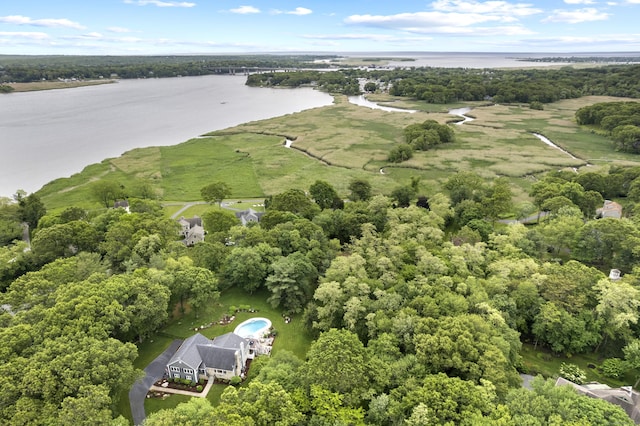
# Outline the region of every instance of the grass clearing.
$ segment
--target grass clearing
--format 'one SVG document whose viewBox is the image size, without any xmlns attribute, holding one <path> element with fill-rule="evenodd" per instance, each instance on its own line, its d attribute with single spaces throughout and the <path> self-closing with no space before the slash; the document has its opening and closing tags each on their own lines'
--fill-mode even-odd
<svg viewBox="0 0 640 426">
<path fill-rule="evenodd" d="M 592 354 L 594 353 L 575 355 L 570 358 L 553 354 L 539 347 L 536 350 L 533 345 L 524 343 L 520 353 L 523 359 L 524 371 L 533 375 L 541 374 L 545 377 L 558 377 L 561 364 L 566 363 L 574 364 L 581 368 L 586 374 L 588 382 L 594 381 L 606 384 L 612 387 L 619 387 L 635 383 L 634 371 L 627 370 L 624 376 L 618 380 L 609 378 L 603 375 L 598 368 L 603 361 L 598 354 Z"/>
<path fill-rule="evenodd" d="M 312 340 L 312 336 L 308 334 L 304 327 L 300 317 L 293 317 L 290 323 L 285 323 L 282 312 L 272 307 L 266 301 L 269 293 L 264 290 L 250 295 L 234 287 L 222 293 L 219 302 L 208 307 L 196 318 L 195 314 L 187 307 L 184 314 L 170 320 L 164 329 L 138 346 L 138 357 L 134 363 L 136 368 L 144 369 L 148 364 L 167 348 L 175 338 L 184 339 L 198 332 L 210 338 L 234 331 L 235 327 L 245 320 L 255 317 L 265 317 L 271 320 L 273 328 L 278 332 L 273 345 L 272 354 L 284 350 L 290 351 L 304 361 Z M 188 401 L 191 397 L 179 395 L 173 395 L 165 399 L 150 398 L 145 400 L 145 410 L 147 414 L 158 411 L 162 409 L 175 408 L 179 403 Z M 247 312 L 237 312 L 235 322 L 225 325 L 216 325 L 196 331 L 195 328 L 213 321 L 217 321 L 229 312 L 231 306 L 249 305 L 258 312 L 253 313 Z M 131 421 L 131 416 L 127 391 L 122 394 L 119 406 L 119 412 Z M 214 385 L 206 398 L 215 405 L 227 385 Z"/>
</svg>

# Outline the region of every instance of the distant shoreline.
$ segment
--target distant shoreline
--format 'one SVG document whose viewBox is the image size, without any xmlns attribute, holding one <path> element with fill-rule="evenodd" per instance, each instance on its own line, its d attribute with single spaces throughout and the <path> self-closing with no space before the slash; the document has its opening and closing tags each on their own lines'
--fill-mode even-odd
<svg viewBox="0 0 640 426">
<path fill-rule="evenodd" d="M 63 89 L 90 86 L 115 83 L 118 80 L 110 79 L 102 79 L 100 80 L 87 80 L 65 81 L 61 81 L 57 80 L 53 81 L 43 81 L 23 83 L 7 83 L 5 84 L 15 89 L 10 93 L 25 92 L 46 90 Z"/>
</svg>

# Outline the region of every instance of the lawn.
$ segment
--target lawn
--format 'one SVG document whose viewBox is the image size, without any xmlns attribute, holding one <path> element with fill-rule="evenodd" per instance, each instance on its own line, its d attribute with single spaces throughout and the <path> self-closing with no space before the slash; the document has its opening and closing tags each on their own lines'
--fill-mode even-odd
<svg viewBox="0 0 640 426">
<path fill-rule="evenodd" d="M 138 368 L 143 369 L 169 345 L 174 338 L 186 338 L 195 333 L 195 328 L 218 320 L 229 313 L 231 307 L 249 306 L 258 312 L 237 312 L 235 321 L 227 325 L 217 325 L 197 331 L 210 338 L 233 331 L 235 327 L 245 320 L 255 316 L 265 317 L 271 320 L 273 327 L 277 332 L 272 351 L 273 354 L 285 349 L 293 353 L 301 359 L 305 359 L 309 347 L 313 338 L 306 332 L 300 317 L 293 317 L 290 323 L 285 323 L 282 312 L 271 307 L 266 301 L 268 293 L 264 291 L 249 295 L 238 289 L 231 289 L 222 293 L 219 302 L 205 309 L 198 317 L 187 307 L 183 316 L 179 314 L 179 308 L 173 312 L 178 315 L 171 320 L 163 330 L 138 346 L 138 357 L 134 364 Z M 187 401 L 190 397 L 173 395 L 163 400 L 159 399 L 145 399 L 145 409 L 148 414 L 166 408 L 173 408 L 181 402 Z M 214 385 L 206 398 L 214 404 L 218 402 L 220 397 L 226 386 L 222 385 Z M 131 419 L 127 392 L 121 396 L 122 400 L 119 405 L 120 413 Z"/>
<path fill-rule="evenodd" d="M 632 370 L 627 371 L 624 377 L 618 380 L 609 378 L 603 375 L 599 368 L 603 360 L 596 354 L 591 353 L 575 355 L 569 358 L 551 353 L 540 347 L 536 349 L 533 345 L 524 343 L 521 352 L 523 360 L 523 371 L 528 374 L 537 375 L 539 374 L 545 377 L 558 377 L 561 364 L 566 363 L 574 364 L 581 368 L 586 374 L 587 378 L 587 382 L 593 381 L 607 384 L 612 387 L 618 387 L 635 384 L 636 379 Z"/>
</svg>

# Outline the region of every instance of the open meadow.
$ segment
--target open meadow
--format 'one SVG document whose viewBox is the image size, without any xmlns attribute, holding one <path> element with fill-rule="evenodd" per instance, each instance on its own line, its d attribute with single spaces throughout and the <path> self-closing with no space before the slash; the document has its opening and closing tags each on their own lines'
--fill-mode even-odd
<svg viewBox="0 0 640 426">
<path fill-rule="evenodd" d="M 87 167 L 81 173 L 49 183 L 39 193 L 49 209 L 62 208 L 71 204 L 91 208 L 101 208 L 91 197 L 91 182 L 101 179 L 115 180 L 126 188 L 138 182 L 149 182 L 161 200 L 184 202 L 200 200 L 200 188 L 213 181 L 225 181 L 231 188 L 231 199 L 260 198 L 292 188 L 307 188 L 318 179 L 327 181 L 345 198 L 348 194 L 348 182 L 355 177 L 368 179 L 377 193 L 389 194 L 395 187 L 408 184 L 411 177 L 421 176 L 421 192 L 428 196 L 440 190 L 440 186 L 452 173 L 472 170 L 488 179 L 504 175 L 512 181 L 517 202 L 526 199 L 529 187 L 539 174 L 552 170 L 593 166 L 607 167 L 612 164 L 637 164 L 637 157 L 616 151 L 609 139 L 575 123 L 574 114 L 579 107 L 595 103 L 621 99 L 592 96 L 546 104 L 543 110 L 534 110 L 525 105 L 469 104 L 474 120 L 459 126 L 453 124 L 457 142 L 414 154 L 413 158 L 402 163 L 388 163 L 387 156 L 392 147 L 403 141 L 403 127 L 435 118 L 440 124 L 457 120 L 447 110 L 461 105 L 431 105 L 420 102 L 395 99 L 379 95 L 372 98 L 386 105 L 416 109 L 415 113 L 390 112 L 353 105 L 343 96 L 336 96 L 334 104 L 276 118 L 252 122 L 209 134 L 174 146 L 141 148 Z M 577 159 L 547 145 L 534 136 L 534 132 L 544 135 Z M 294 140 L 291 148 L 285 147 L 285 138 Z"/>
</svg>

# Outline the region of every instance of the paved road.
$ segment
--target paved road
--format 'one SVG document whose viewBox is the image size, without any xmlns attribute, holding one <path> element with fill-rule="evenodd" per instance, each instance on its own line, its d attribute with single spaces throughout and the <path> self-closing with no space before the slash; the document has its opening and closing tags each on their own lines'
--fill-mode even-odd
<svg viewBox="0 0 640 426">
<path fill-rule="evenodd" d="M 146 376 L 134 383 L 129 393 L 130 404 L 134 425 L 140 425 L 145 420 L 146 416 L 144 405 L 147 393 L 153 383 L 163 376 L 166 364 L 176 351 L 183 341 L 181 340 L 174 340 L 168 348 L 144 369 Z"/>
</svg>

